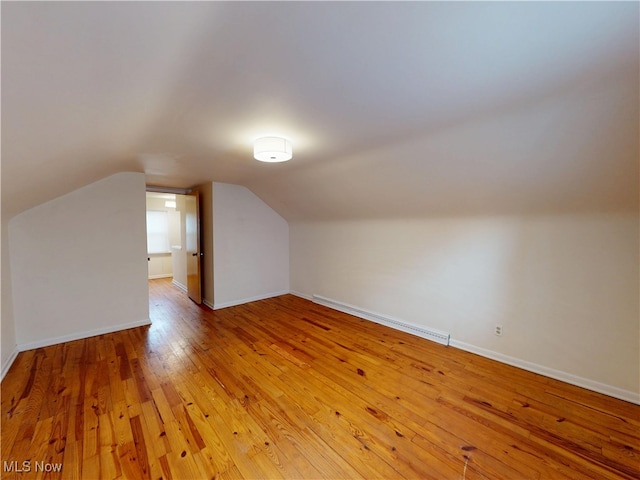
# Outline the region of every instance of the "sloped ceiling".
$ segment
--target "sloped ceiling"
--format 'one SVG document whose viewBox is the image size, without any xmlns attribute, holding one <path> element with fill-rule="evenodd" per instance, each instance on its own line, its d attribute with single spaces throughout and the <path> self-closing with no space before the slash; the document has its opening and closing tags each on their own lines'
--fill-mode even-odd
<svg viewBox="0 0 640 480">
<path fill-rule="evenodd" d="M 246 185 L 290 221 L 322 219 L 441 215 L 638 210 L 639 60 L 639 3 L 570 3 L 302 2 L 298 3 L 150 2 L 2 3 L 2 215 L 6 218 L 120 170 L 145 172 L 148 184 L 187 188 L 210 180 Z M 284 164 L 263 164 L 252 160 L 252 139 L 265 134 L 283 134 L 294 142 L 294 160 Z"/>
</svg>

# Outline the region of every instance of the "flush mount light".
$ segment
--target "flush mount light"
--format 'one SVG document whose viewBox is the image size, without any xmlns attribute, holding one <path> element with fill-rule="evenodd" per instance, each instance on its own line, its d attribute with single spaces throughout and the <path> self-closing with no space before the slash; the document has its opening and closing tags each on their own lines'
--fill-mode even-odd
<svg viewBox="0 0 640 480">
<path fill-rule="evenodd" d="M 292 145 L 289 140 L 279 137 L 262 137 L 254 141 L 254 159 L 265 162 L 282 162 L 290 160 L 292 157 Z"/>
</svg>

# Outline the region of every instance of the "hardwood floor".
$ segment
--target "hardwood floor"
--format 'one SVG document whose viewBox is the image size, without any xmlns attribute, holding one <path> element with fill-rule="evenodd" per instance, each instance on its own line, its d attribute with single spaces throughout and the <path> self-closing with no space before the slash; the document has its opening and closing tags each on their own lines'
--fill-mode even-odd
<svg viewBox="0 0 640 480">
<path fill-rule="evenodd" d="M 216 311 L 193 304 L 167 280 L 150 281 L 152 325 L 21 353 L 2 383 L 2 478 L 153 479 L 264 478 L 318 479 L 323 478 L 499 479 L 640 478 L 640 407 L 444 346 L 341 313 L 289 295 Z"/>
</svg>

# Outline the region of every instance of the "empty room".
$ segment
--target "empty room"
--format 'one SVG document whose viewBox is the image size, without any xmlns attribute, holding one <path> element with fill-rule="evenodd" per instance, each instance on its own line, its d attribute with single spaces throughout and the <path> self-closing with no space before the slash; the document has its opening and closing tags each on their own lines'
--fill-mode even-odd
<svg viewBox="0 0 640 480">
<path fill-rule="evenodd" d="M 640 3 L 634 2 L 2 2 L 1 6 L 2 74 L 0 416 L 1 479 L 204 479 L 640 479 Z"/>
</svg>

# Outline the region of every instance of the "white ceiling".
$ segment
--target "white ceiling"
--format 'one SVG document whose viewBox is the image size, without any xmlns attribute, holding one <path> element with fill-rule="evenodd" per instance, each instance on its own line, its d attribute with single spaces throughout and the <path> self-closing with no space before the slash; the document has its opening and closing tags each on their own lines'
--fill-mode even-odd
<svg viewBox="0 0 640 480">
<path fill-rule="evenodd" d="M 639 3 L 590 3 L 284 2 L 174 2 L 2 2 L 2 215 L 8 217 L 118 171 L 145 171 L 149 184 L 184 188 L 212 180 L 246 185 L 290 221 L 315 219 L 638 210 L 639 65 Z M 294 160 L 283 164 L 263 164 L 252 160 L 252 139 L 265 134 L 284 134 L 294 142 Z"/>
</svg>

